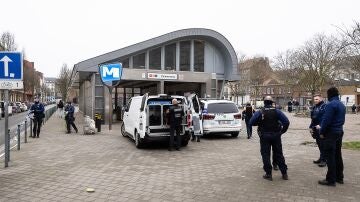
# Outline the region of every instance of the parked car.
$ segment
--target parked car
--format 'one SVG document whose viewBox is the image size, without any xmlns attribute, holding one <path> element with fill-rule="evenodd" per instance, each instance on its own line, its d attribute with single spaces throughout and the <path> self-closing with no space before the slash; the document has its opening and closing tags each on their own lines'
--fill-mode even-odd
<svg viewBox="0 0 360 202">
<path fill-rule="evenodd" d="M 1 115 L 3 118 L 5 116 L 4 103 L 4 101 L 0 101 Z M 8 105 L 8 112 L 9 116 L 12 115 L 12 106 Z"/>
<path fill-rule="evenodd" d="M 238 108 L 234 102 L 226 100 L 201 100 L 202 110 L 202 121 L 203 131 L 204 135 L 215 133 L 231 134 L 232 137 L 237 137 L 241 130 L 241 114 Z"/>
<path fill-rule="evenodd" d="M 166 141 L 170 134 L 170 127 L 168 122 L 167 124 L 166 112 L 172 104 L 172 99 L 177 99 L 181 107 L 183 107 L 184 113 L 185 115 L 188 110 L 188 106 L 187 99 L 183 96 L 170 96 L 163 94 L 158 95 L 154 96 L 149 96 L 146 94 L 142 96 L 136 96 L 131 98 L 127 106 L 124 107 L 124 111 L 123 122 L 121 127 L 121 131 L 123 136 L 127 136 L 134 140 L 137 148 L 143 147 L 148 141 L 165 139 Z M 184 115 L 182 131 L 181 129 L 182 146 L 186 146 L 190 138 L 189 128 L 187 126 L 186 121 L 186 117 Z"/>
<path fill-rule="evenodd" d="M 21 111 L 23 112 L 28 110 L 28 107 L 24 104 L 26 103 L 21 103 L 20 106 Z"/>
</svg>

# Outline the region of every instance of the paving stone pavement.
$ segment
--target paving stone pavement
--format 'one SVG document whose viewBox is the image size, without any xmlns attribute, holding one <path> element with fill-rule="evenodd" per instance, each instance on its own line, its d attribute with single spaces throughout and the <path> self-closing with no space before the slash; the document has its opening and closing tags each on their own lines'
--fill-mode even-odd
<svg viewBox="0 0 360 202">
<path fill-rule="evenodd" d="M 300 144 L 305 141 L 313 141 L 307 130 L 309 119 L 295 117 L 288 113 L 291 123 L 289 131 L 283 135 L 283 146 L 290 180 L 284 181 L 278 171 L 274 172 L 274 181 L 270 182 L 262 179 L 263 172 L 259 146 L 259 139 L 255 136 L 249 140 L 245 138 L 245 131 L 237 138 L 218 136 L 202 139 L 200 143 L 192 142 L 180 151 L 168 152 L 166 144 L 154 143 L 150 147 L 140 150 L 135 148 L 134 143 L 129 139 L 121 136 L 119 124 L 113 126 L 113 130 L 109 132 L 104 125 L 101 134 L 92 135 L 72 134 L 65 134 L 65 125 L 64 121 L 54 116 L 49 120 L 43 128 L 39 139 L 30 139 L 28 144 L 23 144 L 20 151 L 12 150 L 10 165 L 7 169 L 3 167 L 3 158 L 0 159 L 0 201 L 158 201 L 263 201 L 360 201 L 360 151 L 343 150 L 343 155 L 345 167 L 345 184 L 334 187 L 324 187 L 317 184 L 318 180 L 324 178 L 326 169 L 318 167 L 311 162 L 318 157 L 318 151 L 316 147 Z M 358 115 L 347 115 L 345 140 L 360 140 Z M 95 188 L 95 193 L 87 193 L 85 188 Z M 81 133 L 82 125 L 78 116 L 77 121 Z"/>
</svg>

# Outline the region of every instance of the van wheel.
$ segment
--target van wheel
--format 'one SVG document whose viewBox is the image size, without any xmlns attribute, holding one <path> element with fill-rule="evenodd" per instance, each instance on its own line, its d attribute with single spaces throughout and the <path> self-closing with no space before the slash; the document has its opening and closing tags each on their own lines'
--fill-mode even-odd
<svg viewBox="0 0 360 202">
<path fill-rule="evenodd" d="M 144 145 L 140 137 L 140 135 L 136 130 L 135 135 L 135 145 L 138 149 L 143 148 Z"/>
<path fill-rule="evenodd" d="M 123 137 L 127 137 L 125 129 L 125 126 L 123 122 L 122 121 L 121 128 L 121 132 Z"/>
<path fill-rule="evenodd" d="M 235 138 L 238 137 L 239 133 L 240 132 L 233 132 L 232 134 L 231 132 L 231 136 Z"/>
</svg>

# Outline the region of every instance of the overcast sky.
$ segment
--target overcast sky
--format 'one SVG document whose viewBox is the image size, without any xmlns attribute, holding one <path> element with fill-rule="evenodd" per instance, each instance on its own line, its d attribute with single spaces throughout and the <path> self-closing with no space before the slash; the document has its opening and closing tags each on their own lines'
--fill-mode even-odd
<svg viewBox="0 0 360 202">
<path fill-rule="evenodd" d="M 258 55 L 266 56 L 271 58 L 281 51 L 297 47 L 317 33 L 337 34 L 337 26 L 351 26 L 355 20 L 360 22 L 360 0 L 219 0 L 215 1 L 209 0 L 104 0 L 0 0 L 0 32 L 9 31 L 14 34 L 20 51 L 24 48 L 28 60 L 35 62 L 35 67 L 46 76 L 56 77 L 63 63 L 67 63 L 70 67 L 83 60 L 164 34 L 176 30 L 196 27 L 213 29 L 224 35 L 234 47 L 235 51 L 251 56 Z"/>
</svg>

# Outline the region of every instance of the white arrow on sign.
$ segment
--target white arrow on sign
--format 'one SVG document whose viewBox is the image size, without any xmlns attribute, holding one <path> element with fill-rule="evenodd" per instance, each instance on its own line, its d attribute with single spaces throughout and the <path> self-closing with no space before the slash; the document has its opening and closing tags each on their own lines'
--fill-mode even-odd
<svg viewBox="0 0 360 202">
<path fill-rule="evenodd" d="M 5 55 L 0 61 L 2 61 L 4 64 L 4 76 L 7 77 L 9 76 L 8 63 L 13 61 L 8 57 Z"/>
</svg>

